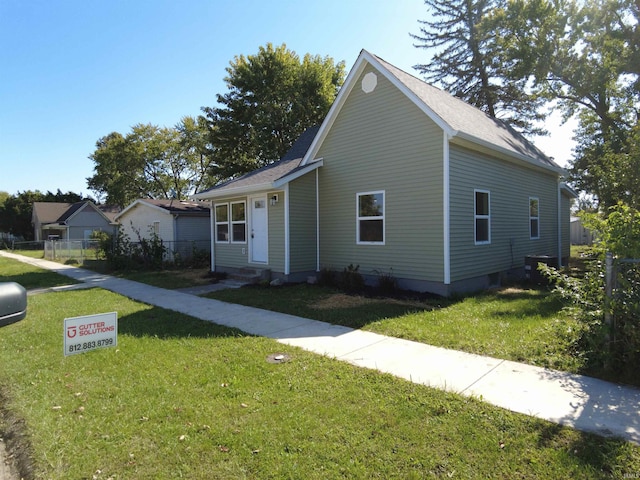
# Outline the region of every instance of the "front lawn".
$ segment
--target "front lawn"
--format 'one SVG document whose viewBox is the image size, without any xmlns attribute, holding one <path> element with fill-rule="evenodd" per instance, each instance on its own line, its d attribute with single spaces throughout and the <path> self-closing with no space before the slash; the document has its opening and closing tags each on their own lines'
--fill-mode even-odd
<svg viewBox="0 0 640 480">
<path fill-rule="evenodd" d="M 433 298 L 420 301 L 350 296 L 328 288 L 301 284 L 277 288 L 261 287 L 248 287 L 211 293 L 207 297 L 291 314 L 438 346 L 573 372 L 579 372 L 582 366 L 579 358 L 570 354 L 570 345 L 580 325 L 562 311 L 562 303 L 542 290 L 510 288 L 495 290 L 455 300 Z"/>
<path fill-rule="evenodd" d="M 446 393 L 253 336 L 140 303 L 100 289 L 38 295 L 31 298 L 27 319 L 0 329 L 0 364 L 11 368 L 0 368 L 0 433 L 11 450 L 22 458 L 24 478 L 69 479 L 172 478 L 303 478 L 307 479 L 348 478 L 620 478 L 640 472 L 640 447 L 614 439 L 606 439 L 493 407 L 476 399 Z M 117 310 L 119 317 L 118 347 L 63 358 L 62 336 L 63 318 Z M 290 356 L 286 363 L 269 363 L 275 352 Z"/>
<path fill-rule="evenodd" d="M 8 258 L 0 257 L 0 282 L 17 282 L 27 289 L 45 288 L 64 285 L 68 285 L 78 283 L 72 279 L 59 274 Z"/>
</svg>

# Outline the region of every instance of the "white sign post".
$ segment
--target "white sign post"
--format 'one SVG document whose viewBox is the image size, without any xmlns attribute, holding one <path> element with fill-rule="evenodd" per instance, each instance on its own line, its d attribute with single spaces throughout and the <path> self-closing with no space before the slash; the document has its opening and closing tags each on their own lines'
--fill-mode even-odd
<svg viewBox="0 0 640 480">
<path fill-rule="evenodd" d="M 64 355 L 67 356 L 97 349 L 117 346 L 117 312 L 110 312 L 101 314 L 69 318 L 64 319 Z"/>
</svg>

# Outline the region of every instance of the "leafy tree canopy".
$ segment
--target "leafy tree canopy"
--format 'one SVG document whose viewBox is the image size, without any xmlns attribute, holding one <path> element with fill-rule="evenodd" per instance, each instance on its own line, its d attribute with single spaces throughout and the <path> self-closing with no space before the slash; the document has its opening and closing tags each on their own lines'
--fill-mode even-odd
<svg viewBox="0 0 640 480">
<path fill-rule="evenodd" d="M 484 111 L 491 117 L 505 120 L 525 134 L 545 134 L 544 130 L 535 124 L 544 117 L 539 112 L 542 101 L 535 90 L 531 89 L 527 78 L 512 76 L 513 62 L 505 60 L 500 54 L 501 45 L 496 35 L 495 25 L 489 22 L 490 15 L 500 3 L 495 0 L 424 0 L 431 16 L 430 20 L 420 21 L 420 33 L 411 35 L 417 42 L 416 47 L 428 50 L 431 54 L 430 62 L 413 66 L 425 76 L 427 81 L 435 83 L 456 96 Z"/>
<path fill-rule="evenodd" d="M 345 62 L 336 63 L 329 57 L 323 57 L 306 54 L 302 59 L 284 45 L 275 47 L 269 42 L 254 55 L 236 56 L 227 69 L 225 80 L 229 91 L 223 95 L 217 94 L 218 107 L 203 107 L 210 133 L 211 154 L 215 161 L 212 172 L 216 177 L 225 179 L 250 171 L 279 159 L 305 129 L 322 122 L 334 100 L 345 76 Z"/>
<path fill-rule="evenodd" d="M 139 124 L 134 126 L 125 137 L 117 131 L 99 139 L 94 153 L 89 157 L 94 163 L 94 175 L 87 179 L 89 188 L 106 197 L 106 203 L 117 205 L 123 207 L 139 198 L 156 198 L 161 199 L 176 198 L 183 199 L 205 187 L 214 183 L 209 179 L 208 132 L 204 118 L 183 117 L 174 128 L 159 127 L 151 124 Z"/>
<path fill-rule="evenodd" d="M 640 167 L 636 150 L 638 146 L 638 120 L 640 113 L 640 31 L 640 4 L 633 0 L 511 0 L 502 6 L 492 10 L 487 23 L 494 27 L 499 47 L 497 61 L 511 66 L 511 76 L 529 80 L 543 97 L 560 108 L 566 118 L 576 115 L 580 123 L 576 133 L 577 146 L 571 163 L 571 178 L 576 188 L 596 195 L 604 211 L 622 201 L 637 205 L 632 186 L 637 183 Z"/>
</svg>

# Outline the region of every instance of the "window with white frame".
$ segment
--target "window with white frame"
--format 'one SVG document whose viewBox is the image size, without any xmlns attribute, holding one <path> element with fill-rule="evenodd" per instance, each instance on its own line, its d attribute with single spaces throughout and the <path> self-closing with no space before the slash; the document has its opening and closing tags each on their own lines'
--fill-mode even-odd
<svg viewBox="0 0 640 480">
<path fill-rule="evenodd" d="M 159 236 L 160 230 L 160 222 L 158 221 L 154 221 L 152 225 L 152 232 L 155 236 Z"/>
<path fill-rule="evenodd" d="M 377 191 L 375 192 L 366 192 L 357 194 L 357 244 L 384 244 L 385 236 L 385 191 Z"/>
<path fill-rule="evenodd" d="M 474 201 L 475 243 L 476 245 L 489 244 L 491 241 L 491 230 L 490 207 L 490 192 L 485 190 L 474 190 Z"/>
<path fill-rule="evenodd" d="M 246 243 L 246 204 L 243 200 L 242 202 L 231 202 L 231 230 L 232 236 L 231 241 L 235 243 Z"/>
<path fill-rule="evenodd" d="M 229 242 L 229 205 L 225 203 L 226 204 L 219 204 L 215 205 L 215 236 L 216 242 Z"/>
<path fill-rule="evenodd" d="M 540 239 L 539 211 L 539 199 L 535 197 L 529 197 L 529 215 L 530 235 L 530 239 Z"/>
</svg>

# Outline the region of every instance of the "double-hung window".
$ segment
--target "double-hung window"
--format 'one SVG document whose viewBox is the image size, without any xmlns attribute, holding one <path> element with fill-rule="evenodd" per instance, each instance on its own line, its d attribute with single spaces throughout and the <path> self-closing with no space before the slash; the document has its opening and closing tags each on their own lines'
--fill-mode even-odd
<svg viewBox="0 0 640 480">
<path fill-rule="evenodd" d="M 246 204 L 243 200 L 242 202 L 231 202 L 231 228 L 232 236 L 231 241 L 234 243 L 246 243 Z"/>
<path fill-rule="evenodd" d="M 535 197 L 529 197 L 529 215 L 530 235 L 530 239 L 540 239 L 539 211 L 539 199 Z"/>
<path fill-rule="evenodd" d="M 491 229 L 490 206 L 490 192 L 485 190 L 474 190 L 474 216 L 475 244 L 478 245 L 487 244 L 491 243 Z"/>
<path fill-rule="evenodd" d="M 377 191 L 375 192 L 366 192 L 357 194 L 357 244 L 384 244 L 385 238 L 385 191 Z"/>
<path fill-rule="evenodd" d="M 229 242 L 229 206 L 226 202 L 225 204 L 215 204 L 215 236 L 216 242 Z"/>
</svg>

